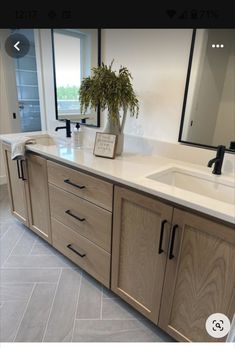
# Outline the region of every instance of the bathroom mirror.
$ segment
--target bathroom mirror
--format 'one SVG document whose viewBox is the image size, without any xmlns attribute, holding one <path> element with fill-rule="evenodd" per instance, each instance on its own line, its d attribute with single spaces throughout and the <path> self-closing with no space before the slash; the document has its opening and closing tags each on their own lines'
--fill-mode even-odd
<svg viewBox="0 0 235 348">
<path fill-rule="evenodd" d="M 226 146 L 226 149 L 235 153 L 235 29 L 198 29 L 193 30 L 191 47 L 182 113 L 181 123 L 179 135 L 179 141 L 185 143 L 212 148 L 216 147 L 221 144 Z"/>
<path fill-rule="evenodd" d="M 85 115 L 81 113 L 79 101 L 79 90 L 82 79 L 89 76 L 92 68 L 100 65 L 101 47 L 101 33 L 99 29 L 52 29 L 52 42 L 53 60 L 54 74 L 55 100 L 56 118 L 59 120 L 69 119 L 75 122 L 85 118 L 85 125 L 99 127 L 100 125 L 100 111 L 92 109 L 88 110 Z"/>
</svg>

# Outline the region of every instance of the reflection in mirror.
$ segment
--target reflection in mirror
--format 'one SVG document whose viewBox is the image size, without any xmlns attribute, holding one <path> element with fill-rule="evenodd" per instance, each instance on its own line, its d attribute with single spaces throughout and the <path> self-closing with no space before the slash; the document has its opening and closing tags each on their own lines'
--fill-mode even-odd
<svg viewBox="0 0 235 348">
<path fill-rule="evenodd" d="M 198 29 L 193 31 L 192 41 L 188 72 L 184 100 L 179 138 L 179 141 L 196 145 L 201 145 L 207 147 L 216 147 L 221 144 L 225 145 L 227 150 L 235 151 L 235 29 Z"/>
<path fill-rule="evenodd" d="M 92 109 L 88 110 L 85 115 L 81 115 L 79 100 L 79 90 L 82 79 L 89 76 L 93 67 L 97 67 L 100 63 L 100 30 L 96 29 L 52 29 L 53 58 L 54 70 L 55 90 L 56 112 L 56 119 L 61 120 L 69 119 L 72 121 L 78 121 L 85 118 L 85 123 L 90 126 L 100 126 L 99 110 L 96 111 Z"/>
</svg>

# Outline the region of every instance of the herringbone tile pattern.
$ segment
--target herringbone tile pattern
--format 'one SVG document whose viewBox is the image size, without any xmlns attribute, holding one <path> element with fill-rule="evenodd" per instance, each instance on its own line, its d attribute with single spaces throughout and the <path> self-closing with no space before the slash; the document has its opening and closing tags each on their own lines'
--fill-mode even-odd
<svg viewBox="0 0 235 348">
<path fill-rule="evenodd" d="M 107 289 L 75 265 L 11 216 L 6 187 L 0 186 L 0 276 L 0 342 L 35 342 L 108 341 L 135 341 L 150 341 L 155 342 L 173 340 Z"/>
</svg>

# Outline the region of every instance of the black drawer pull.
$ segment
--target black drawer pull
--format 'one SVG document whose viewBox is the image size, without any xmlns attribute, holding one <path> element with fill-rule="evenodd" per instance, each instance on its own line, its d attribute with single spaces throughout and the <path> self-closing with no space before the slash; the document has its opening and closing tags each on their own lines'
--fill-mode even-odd
<svg viewBox="0 0 235 348">
<path fill-rule="evenodd" d="M 71 212 L 70 210 L 66 210 L 65 213 L 80 221 L 82 222 L 86 220 L 85 218 L 81 218 L 77 216 L 72 213 Z"/>
<path fill-rule="evenodd" d="M 169 258 L 170 260 L 174 258 L 176 256 L 173 254 L 174 248 L 174 244 L 176 231 L 178 227 L 178 225 L 177 224 L 173 226 L 172 233 L 171 241 L 170 246 Z"/>
<path fill-rule="evenodd" d="M 81 189 L 85 188 L 85 186 L 76 184 L 70 181 L 70 179 L 65 179 L 64 182 L 65 183 L 73 186 L 77 188 Z"/>
<path fill-rule="evenodd" d="M 162 249 L 163 238 L 164 234 L 164 229 L 165 225 L 167 222 L 167 220 L 163 220 L 161 224 L 160 238 L 159 245 L 158 254 L 162 254 L 161 253 L 165 251 Z"/>
<path fill-rule="evenodd" d="M 21 175 L 20 170 L 19 161 L 21 160 L 17 160 L 17 166 L 18 178 L 21 179 L 22 179 L 22 173 Z"/>
<path fill-rule="evenodd" d="M 78 255 L 83 258 L 84 257 L 87 255 L 83 252 L 83 253 L 78 252 L 77 250 L 72 247 L 72 244 L 68 244 L 67 247 L 68 248 L 72 251 Z"/>
<path fill-rule="evenodd" d="M 24 176 L 23 164 L 23 160 L 20 160 L 20 164 L 21 172 L 22 177 L 21 177 L 23 181 L 26 181 L 26 178 Z"/>
</svg>

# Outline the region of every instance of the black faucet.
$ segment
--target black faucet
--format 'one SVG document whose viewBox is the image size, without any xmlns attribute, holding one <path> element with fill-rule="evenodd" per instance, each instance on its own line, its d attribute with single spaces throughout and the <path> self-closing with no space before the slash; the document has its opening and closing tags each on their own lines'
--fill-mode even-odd
<svg viewBox="0 0 235 348">
<path fill-rule="evenodd" d="M 225 151 L 225 146 L 223 145 L 219 145 L 217 148 L 217 150 L 216 157 L 210 160 L 207 165 L 208 167 L 212 167 L 212 166 L 214 162 L 214 168 L 212 172 L 214 174 L 220 175 L 221 174 L 221 170 L 223 162 Z"/>
<path fill-rule="evenodd" d="M 58 131 L 60 129 L 66 129 L 66 137 L 71 137 L 71 124 L 70 120 L 66 120 L 68 119 L 64 120 L 66 121 L 66 125 L 65 126 L 57 127 L 56 126 L 55 131 Z"/>
</svg>

